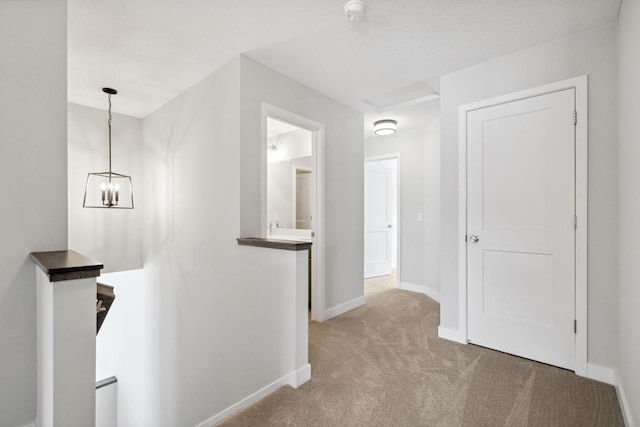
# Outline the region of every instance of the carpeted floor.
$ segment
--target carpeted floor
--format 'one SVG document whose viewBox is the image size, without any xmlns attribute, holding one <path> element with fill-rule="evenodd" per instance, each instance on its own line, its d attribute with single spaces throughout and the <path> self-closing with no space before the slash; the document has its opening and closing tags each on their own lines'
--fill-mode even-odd
<svg viewBox="0 0 640 427">
<path fill-rule="evenodd" d="M 259 402 L 222 422 L 220 426 L 531 426 L 624 426 L 614 387 L 580 377 L 568 371 L 472 345 L 462 345 L 438 338 L 439 304 L 423 295 L 392 288 L 389 276 L 365 281 L 366 305 L 324 323 L 310 322 L 310 362 L 312 366 L 312 379 L 297 390 L 287 386 L 279 389 Z"/>
</svg>

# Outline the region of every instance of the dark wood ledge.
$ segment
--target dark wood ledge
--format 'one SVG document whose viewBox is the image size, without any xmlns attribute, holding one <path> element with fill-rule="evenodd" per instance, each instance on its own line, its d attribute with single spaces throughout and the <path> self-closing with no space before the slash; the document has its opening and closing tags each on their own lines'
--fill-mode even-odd
<svg viewBox="0 0 640 427">
<path fill-rule="evenodd" d="M 88 278 L 100 276 L 100 270 L 104 267 L 103 264 L 85 256 L 73 250 L 61 250 L 63 251 L 40 252 L 34 252 L 30 254 L 31 259 L 48 275 L 51 282 Z"/>
<path fill-rule="evenodd" d="M 288 240 L 261 238 L 252 237 L 250 238 L 238 238 L 237 240 L 239 245 L 244 245 L 286 250 L 297 251 L 306 250 L 311 248 L 312 244 L 311 242 Z"/>
</svg>

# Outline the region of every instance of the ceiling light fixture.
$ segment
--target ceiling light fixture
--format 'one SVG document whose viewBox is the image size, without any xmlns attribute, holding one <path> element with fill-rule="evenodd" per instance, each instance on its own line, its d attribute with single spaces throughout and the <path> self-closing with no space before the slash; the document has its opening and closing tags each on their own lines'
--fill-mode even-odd
<svg viewBox="0 0 640 427">
<path fill-rule="evenodd" d="M 384 136 L 393 134 L 396 132 L 397 122 L 396 120 L 387 119 L 383 120 L 379 120 L 374 123 L 374 130 L 375 134 Z"/>
<path fill-rule="evenodd" d="M 355 21 L 360 20 L 363 15 L 365 10 L 365 6 L 362 0 L 349 0 L 344 7 L 344 11 L 347 18 L 351 21 Z"/>
<path fill-rule="evenodd" d="M 132 185 L 131 177 L 121 174 L 112 171 L 112 140 L 111 142 L 112 131 L 111 96 L 118 93 L 115 89 L 107 88 L 103 88 L 102 91 L 108 94 L 108 132 L 109 154 L 109 170 L 106 172 L 88 173 L 85 189 L 83 207 L 88 208 L 107 208 L 130 209 L 134 209 Z"/>
</svg>

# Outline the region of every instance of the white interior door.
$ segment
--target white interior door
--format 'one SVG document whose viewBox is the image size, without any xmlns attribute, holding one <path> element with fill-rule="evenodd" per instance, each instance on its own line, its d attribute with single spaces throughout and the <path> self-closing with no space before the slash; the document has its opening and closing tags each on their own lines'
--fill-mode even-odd
<svg viewBox="0 0 640 427">
<path fill-rule="evenodd" d="M 365 163 L 365 268 L 365 278 L 387 275 L 391 274 L 391 233 L 392 229 L 391 204 L 391 170 L 385 161 L 373 161 Z"/>
<path fill-rule="evenodd" d="M 295 226 L 296 229 L 312 229 L 312 199 L 311 195 L 312 189 L 312 173 L 309 171 L 296 170 L 295 209 L 296 209 L 295 216 L 296 221 Z"/>
<path fill-rule="evenodd" d="M 471 111 L 467 115 L 467 265 L 468 307 L 468 339 L 473 343 L 569 369 L 574 367 L 575 201 L 575 157 L 574 88 Z"/>
</svg>

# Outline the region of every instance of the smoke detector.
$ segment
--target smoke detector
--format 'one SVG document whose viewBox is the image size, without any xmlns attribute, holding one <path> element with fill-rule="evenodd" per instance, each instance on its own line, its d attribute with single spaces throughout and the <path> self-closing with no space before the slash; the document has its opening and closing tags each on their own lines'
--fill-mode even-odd
<svg viewBox="0 0 640 427">
<path fill-rule="evenodd" d="M 345 16 L 351 21 L 356 21 L 360 19 L 364 14 L 365 6 L 362 0 L 350 0 L 344 5 Z"/>
</svg>

